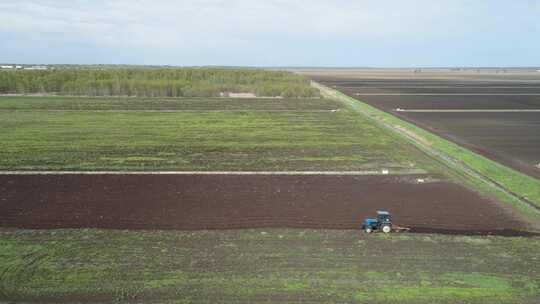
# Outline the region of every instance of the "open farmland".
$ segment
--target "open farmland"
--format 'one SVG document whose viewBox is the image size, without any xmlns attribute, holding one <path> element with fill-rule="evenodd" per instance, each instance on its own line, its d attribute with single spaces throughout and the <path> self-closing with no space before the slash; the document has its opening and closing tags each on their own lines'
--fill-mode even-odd
<svg viewBox="0 0 540 304">
<path fill-rule="evenodd" d="M 379 209 L 389 210 L 395 216 L 396 224 L 410 227 L 412 232 L 464 234 L 528 235 L 529 226 L 511 208 L 456 184 L 423 175 L 378 176 L 368 175 L 299 175 L 279 174 L 257 175 L 227 174 L 187 175 L 18 175 L 0 176 L 0 198 L 3 202 L 0 217 L 0 226 L 26 228 L 98 228 L 121 229 L 166 229 L 189 230 L 276 227 L 342 229 L 360 229 L 362 219 L 373 215 Z M 418 178 L 427 179 L 429 182 L 417 183 Z"/>
<path fill-rule="evenodd" d="M 412 120 L 419 121 L 448 138 L 456 138 L 465 143 L 474 150 L 486 156 L 503 162 L 533 176 L 540 178 L 540 111 L 538 112 L 510 112 L 506 113 L 484 112 L 447 113 L 443 112 L 421 113 L 406 113 L 406 116 Z"/>
<path fill-rule="evenodd" d="M 0 135 L 3 146 L 0 152 L 0 170 L 129 170 L 147 171 L 158 170 L 180 171 L 305 170 L 351 171 L 388 169 L 395 173 L 424 173 L 431 170 L 435 164 L 412 146 L 380 129 L 340 103 L 331 100 L 315 99 L 159 99 L 152 100 L 81 98 L 38 98 L 0 97 L 0 126 L 4 131 Z"/>
<path fill-rule="evenodd" d="M 415 123 L 433 132 L 455 141 L 471 149 L 522 171 L 533 176 L 540 177 L 540 159 L 538 151 L 540 151 L 540 102 L 540 96 L 522 96 L 518 95 L 500 96 L 485 95 L 475 96 L 417 96 L 413 95 L 397 96 L 376 96 L 351 94 L 356 98 L 363 100 L 369 100 L 371 104 L 390 112 L 402 118 Z"/>
<path fill-rule="evenodd" d="M 540 293 L 540 270 L 538 266 L 540 239 L 519 237 L 449 236 L 418 234 L 364 235 L 355 230 L 257 229 L 218 231 L 129 231 L 107 230 L 11 230 L 1 229 L 0 234 L 0 297 L 11 301 L 32 302 L 75 302 L 124 303 L 158 302 L 167 303 L 294 303 L 298 302 L 321 303 L 385 303 L 444 304 L 467 303 L 490 304 L 537 304 Z"/>
<path fill-rule="evenodd" d="M 268 1 L 168 0 L 104 1 L 0 0 L 0 177 L 0 304 L 527 304 L 540 303 L 540 38 L 540 0 L 504 1 L 395 1 Z"/>
<path fill-rule="evenodd" d="M 298 99 L 276 98 L 236 99 L 229 98 L 7 97 L 0 97 L 0 135 L 0 237 L 0 300 L 32 302 L 283 302 L 458 303 L 535 303 L 540 292 L 536 263 L 538 247 L 537 224 L 526 219 L 518 208 L 481 189 L 402 138 L 389 132 L 341 101 L 317 98 Z M 384 207 L 393 213 L 396 224 L 410 227 L 415 233 L 367 236 L 359 232 L 361 220 Z"/>
<path fill-rule="evenodd" d="M 0 125 L 7 131 L 0 134 L 3 144 L 0 161 L 3 203 L 0 224 L 5 227 L 36 228 L 209 229 L 264 227 L 359 228 L 360 221 L 378 208 L 390 209 L 406 225 L 417 231 L 474 234 L 483 233 L 506 234 L 525 234 L 535 228 L 508 205 L 502 203 L 490 193 L 481 194 L 471 189 L 473 185 L 402 138 L 385 130 L 343 102 L 329 99 L 246 99 L 212 98 L 166 99 L 59 97 L 0 97 Z M 55 175 L 60 171 L 73 174 Z"/>
<path fill-rule="evenodd" d="M 323 71 L 313 72 L 313 78 L 352 97 L 395 115 L 469 148 L 483 155 L 512 167 L 534 177 L 540 178 L 540 116 L 540 75 L 532 73 L 506 73 L 484 72 L 480 73 L 427 70 L 424 74 L 406 70 L 358 70 L 356 71 Z"/>
</svg>

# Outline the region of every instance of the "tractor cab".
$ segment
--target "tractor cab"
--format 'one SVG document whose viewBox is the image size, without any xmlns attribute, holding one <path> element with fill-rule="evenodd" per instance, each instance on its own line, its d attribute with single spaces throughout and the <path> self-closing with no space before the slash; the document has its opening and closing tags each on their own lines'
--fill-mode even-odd
<svg viewBox="0 0 540 304">
<path fill-rule="evenodd" d="M 385 233 L 391 232 L 392 228 L 392 223 L 390 215 L 388 211 L 378 210 L 376 218 L 368 218 L 363 221 L 362 228 L 366 233 L 370 233 L 377 230 L 383 231 Z"/>
<path fill-rule="evenodd" d="M 377 211 L 377 220 L 382 223 L 391 223 L 391 219 L 390 215 L 388 211 Z"/>
</svg>

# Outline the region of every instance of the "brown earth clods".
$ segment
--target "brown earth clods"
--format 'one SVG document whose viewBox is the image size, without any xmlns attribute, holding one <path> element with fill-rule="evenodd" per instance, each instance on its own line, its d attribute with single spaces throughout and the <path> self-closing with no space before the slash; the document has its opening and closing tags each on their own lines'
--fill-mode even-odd
<svg viewBox="0 0 540 304">
<path fill-rule="evenodd" d="M 456 184 L 440 181 L 417 183 L 417 178 L 426 176 L 332 176 L 310 175 L 306 176 L 262 175 L 0 175 L 0 227 L 9 227 L 39 229 L 62 228 L 153 229 L 168 229 L 189 230 L 275 227 L 341 229 L 360 229 L 363 218 L 373 217 L 378 209 L 390 210 L 396 225 L 410 227 L 412 232 L 423 232 L 463 234 L 529 235 L 526 224 L 497 202 Z"/>
</svg>

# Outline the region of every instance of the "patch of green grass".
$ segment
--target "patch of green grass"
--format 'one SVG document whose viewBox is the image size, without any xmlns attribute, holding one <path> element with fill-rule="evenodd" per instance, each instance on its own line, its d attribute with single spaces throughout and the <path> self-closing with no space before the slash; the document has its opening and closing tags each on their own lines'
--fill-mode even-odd
<svg viewBox="0 0 540 304">
<path fill-rule="evenodd" d="M 466 303 L 513 303 L 513 301 L 519 300 L 519 295 L 515 294 L 513 290 L 501 290 L 490 288 L 474 288 L 440 287 L 436 288 L 414 287 L 398 287 L 396 288 L 384 288 L 376 291 L 373 297 L 372 301 L 376 303 Z"/>
<path fill-rule="evenodd" d="M 2 145 L 0 152 L 0 170 L 130 170 L 141 171 L 164 170 L 203 171 L 226 170 L 236 171 L 245 170 L 374 170 L 389 169 L 394 173 L 421 173 L 433 171 L 437 164 L 411 145 L 389 133 L 341 105 L 340 112 L 319 111 L 320 107 L 336 108 L 337 102 L 323 99 L 283 100 L 262 99 L 258 100 L 230 100 L 206 99 L 172 100 L 164 100 L 164 106 L 170 107 L 169 103 L 185 104 L 186 107 L 219 109 L 219 105 L 231 102 L 237 107 L 245 107 L 245 111 L 214 111 L 198 110 L 194 112 L 84 112 L 0 111 L 0 141 Z M 80 99 L 21 99 L 22 107 L 31 107 L 36 103 L 42 107 L 63 108 Z M 163 100 L 120 99 L 120 105 L 141 103 L 139 108 L 144 108 L 151 103 L 158 107 Z M 104 103 L 98 107 L 116 107 L 116 99 L 81 98 L 82 103 Z M 278 108 L 287 110 L 275 112 L 249 110 L 258 108 L 258 103 L 265 109 Z M 0 99 L 0 109 L 3 102 L 14 106 L 14 101 Z"/>
<path fill-rule="evenodd" d="M 119 111 L 126 110 L 157 110 L 216 111 L 220 110 L 229 111 L 252 111 L 277 110 L 281 111 L 332 110 L 344 108 L 343 104 L 337 101 L 319 98 L 283 98 L 279 99 L 265 98 L 147 98 L 121 97 L 75 97 L 57 96 L 53 97 L 5 96 L 0 96 L 0 111 L 9 111 L 53 110 L 58 111 L 64 110 L 73 111 L 88 111 L 111 110 Z"/>
<path fill-rule="evenodd" d="M 508 282 L 504 279 L 488 275 L 477 273 L 459 273 L 452 272 L 443 275 L 440 279 L 446 283 L 461 286 L 473 287 L 478 288 L 485 288 L 508 289 L 511 287 Z"/>
<path fill-rule="evenodd" d="M 53 230 L 10 230 L 2 229 L 0 235 L 0 301 L 45 301 L 54 302 L 87 300 L 110 302 L 166 302 L 170 301 L 213 302 L 293 301 L 397 303 L 534 303 L 540 295 L 540 270 L 537 265 L 537 254 L 540 250 L 540 238 L 468 237 L 433 235 L 392 235 L 387 239 L 361 234 L 357 231 L 280 229 L 182 232 L 166 231 Z"/>
</svg>

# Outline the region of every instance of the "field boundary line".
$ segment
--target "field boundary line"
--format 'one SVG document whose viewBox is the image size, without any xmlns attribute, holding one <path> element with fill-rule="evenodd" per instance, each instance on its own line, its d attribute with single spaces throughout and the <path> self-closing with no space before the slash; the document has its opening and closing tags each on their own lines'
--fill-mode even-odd
<svg viewBox="0 0 540 304">
<path fill-rule="evenodd" d="M 429 155 L 443 162 L 450 168 L 463 173 L 519 202 L 521 206 L 526 206 L 529 213 L 533 211 L 536 218 L 540 218 L 540 202 L 533 201 L 525 195 L 520 193 L 515 188 L 525 183 L 536 199 L 540 199 L 536 192 L 540 190 L 540 182 L 534 178 L 523 174 L 494 161 L 479 155 L 457 144 L 444 139 L 415 125 L 402 120 L 391 114 L 375 108 L 361 101 L 348 96 L 341 92 L 313 81 L 314 86 L 319 88 L 326 96 L 339 100 L 350 106 L 360 114 L 388 130 L 406 139 Z M 492 177 L 485 174 L 481 165 L 488 165 L 499 174 Z M 512 185 L 504 185 L 510 177 Z M 454 153 L 449 153 L 448 149 Z M 482 162 L 479 166 L 478 162 Z"/>
<path fill-rule="evenodd" d="M 243 100 L 250 100 L 265 99 L 269 100 L 292 99 L 303 99 L 307 100 L 314 99 L 320 99 L 320 97 L 299 97 L 265 96 L 243 97 L 230 97 L 210 96 L 202 97 L 192 96 L 188 97 L 184 96 L 175 96 L 177 97 L 163 96 L 154 97 L 148 96 L 139 96 L 117 95 L 77 95 L 55 94 L 39 93 L 33 94 L 1 93 L 0 97 L 18 97 L 41 98 L 47 98 L 51 97 L 58 98 L 75 98 L 98 99 L 108 98 L 109 99 L 143 99 L 154 100 L 163 99 L 167 100 L 202 99 L 224 100 L 228 99 Z"/>
<path fill-rule="evenodd" d="M 540 109 L 406 109 L 398 108 L 394 110 L 397 112 L 426 113 L 498 113 L 529 112 L 540 112 Z"/>
<path fill-rule="evenodd" d="M 383 174 L 382 171 L 369 170 L 363 171 L 29 171 L 17 170 L 15 171 L 0 171 L 0 175 L 360 175 L 390 175 L 426 175 L 423 173 L 401 173 Z"/>
<path fill-rule="evenodd" d="M 530 86 L 525 86 L 521 87 L 517 86 L 455 86 L 449 85 L 443 86 L 445 85 L 438 86 L 434 85 L 434 86 L 427 85 L 427 86 L 418 85 L 398 86 L 356 86 L 347 86 L 339 85 L 340 88 L 353 89 L 399 89 L 416 88 L 427 89 L 425 88 L 436 89 L 446 89 L 444 88 L 453 89 L 457 89 L 455 88 L 462 89 L 538 89 L 538 85 Z"/>
<path fill-rule="evenodd" d="M 540 96 L 540 93 L 483 93 L 355 93 L 355 96 Z"/>
<path fill-rule="evenodd" d="M 332 109 L 310 110 L 295 110 L 293 109 L 289 110 L 285 109 L 281 110 L 248 109 L 226 110 L 207 110 L 203 109 L 199 110 L 152 110 L 148 109 L 134 110 L 106 110 L 84 109 L 64 109 L 66 110 L 58 109 L 0 109 L 0 112 L 34 112 L 67 113 L 135 113 L 184 113 L 182 112 L 190 113 L 194 113 L 209 112 L 213 113 L 228 112 L 277 112 L 306 113 L 331 113 L 338 112 L 340 109 Z"/>
</svg>

